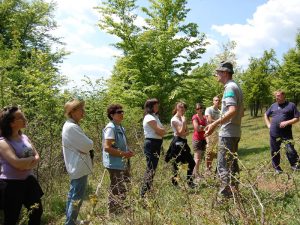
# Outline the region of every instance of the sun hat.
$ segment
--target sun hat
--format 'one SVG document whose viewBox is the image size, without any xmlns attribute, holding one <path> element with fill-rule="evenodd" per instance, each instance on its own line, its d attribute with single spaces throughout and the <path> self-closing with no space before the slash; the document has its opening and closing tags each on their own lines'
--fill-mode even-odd
<svg viewBox="0 0 300 225">
<path fill-rule="evenodd" d="M 81 106 L 84 106 L 85 102 L 82 100 L 77 99 L 73 99 L 71 100 L 66 103 L 65 102 L 64 108 L 65 112 L 65 116 L 69 117 L 71 112 Z"/>
</svg>

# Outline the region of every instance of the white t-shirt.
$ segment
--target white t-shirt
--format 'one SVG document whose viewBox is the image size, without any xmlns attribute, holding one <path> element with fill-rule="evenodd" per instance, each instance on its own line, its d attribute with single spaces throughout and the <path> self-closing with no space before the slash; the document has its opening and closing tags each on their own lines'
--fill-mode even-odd
<svg viewBox="0 0 300 225">
<path fill-rule="evenodd" d="M 162 137 L 155 133 L 155 131 L 149 124 L 150 121 L 156 121 L 156 122 L 159 127 L 163 127 L 159 119 L 156 115 L 152 114 L 148 114 L 144 117 L 143 121 L 143 125 L 144 133 L 145 138 L 162 139 Z"/>
<path fill-rule="evenodd" d="M 174 123 L 176 123 L 179 128 L 179 129 L 183 126 L 183 122 L 175 115 L 174 115 L 171 120 L 171 126 L 174 133 L 173 132 L 174 136 L 178 136 L 182 138 L 186 139 L 186 136 L 180 136 L 176 134 L 177 132 L 176 127 L 175 129 Z"/>
</svg>

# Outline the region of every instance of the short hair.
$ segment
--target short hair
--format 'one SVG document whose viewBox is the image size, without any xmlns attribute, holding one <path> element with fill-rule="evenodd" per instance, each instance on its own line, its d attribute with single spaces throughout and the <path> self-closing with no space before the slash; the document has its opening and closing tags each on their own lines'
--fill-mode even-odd
<svg viewBox="0 0 300 225">
<path fill-rule="evenodd" d="M 111 114 L 115 114 L 118 109 L 122 109 L 123 107 L 119 104 L 112 104 L 108 106 L 107 111 L 107 117 L 111 120 L 113 120 L 113 117 L 112 119 Z"/>
<path fill-rule="evenodd" d="M 172 113 L 174 116 L 177 112 L 177 107 L 178 105 L 182 105 L 186 110 L 187 108 L 187 104 L 185 102 L 181 101 L 177 102 L 176 103 L 173 110 L 172 109 Z"/>
<path fill-rule="evenodd" d="M 154 106 L 155 104 L 159 104 L 159 101 L 155 98 L 151 98 L 153 99 L 149 99 L 145 102 L 144 107 L 144 112 L 145 116 L 147 114 L 153 114 L 154 112 Z"/>
<path fill-rule="evenodd" d="M 15 118 L 14 114 L 19 110 L 19 107 L 15 106 L 9 106 L 3 108 L 0 113 L 0 132 L 2 137 L 6 138 L 10 138 L 12 134 L 12 131 L 11 124 L 14 120 Z"/>
<path fill-rule="evenodd" d="M 285 96 L 285 92 L 284 91 L 279 89 L 279 90 L 274 91 L 274 93 L 272 94 L 276 95 L 277 93 L 281 94 Z"/>
</svg>

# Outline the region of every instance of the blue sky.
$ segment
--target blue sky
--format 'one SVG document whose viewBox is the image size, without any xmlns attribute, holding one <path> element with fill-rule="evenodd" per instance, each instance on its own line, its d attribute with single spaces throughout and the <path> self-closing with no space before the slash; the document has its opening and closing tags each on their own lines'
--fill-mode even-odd
<svg viewBox="0 0 300 225">
<path fill-rule="evenodd" d="M 219 53 L 221 44 L 225 43 L 229 40 L 233 40 L 237 42 L 236 52 L 239 66 L 246 67 L 250 57 L 260 57 L 264 50 L 275 49 L 279 59 L 290 48 L 294 47 L 296 34 L 300 27 L 300 0 L 253 0 L 188 0 L 187 7 L 191 9 L 187 17 L 187 21 L 197 23 L 200 31 L 205 33 L 210 44 L 207 48 L 207 52 L 203 56 L 201 62 L 205 61 Z M 92 7 L 101 5 L 101 0 L 54 0 L 56 4 L 55 18 L 59 26 L 57 30 L 52 33 L 56 36 L 61 37 L 66 44 L 65 48 L 72 53 L 66 57 L 60 69 L 61 73 L 67 76 L 71 81 L 68 87 L 79 86 L 82 84 L 81 80 L 85 75 L 94 80 L 101 77 L 108 78 L 112 71 L 116 56 L 120 56 L 121 52 L 117 51 L 111 44 L 116 42 L 116 38 L 100 30 L 97 25 L 97 21 L 101 15 Z M 146 0 L 137 0 L 137 5 L 144 6 L 148 4 Z M 141 15 L 136 22 L 138 24 L 143 24 L 143 19 Z"/>
</svg>

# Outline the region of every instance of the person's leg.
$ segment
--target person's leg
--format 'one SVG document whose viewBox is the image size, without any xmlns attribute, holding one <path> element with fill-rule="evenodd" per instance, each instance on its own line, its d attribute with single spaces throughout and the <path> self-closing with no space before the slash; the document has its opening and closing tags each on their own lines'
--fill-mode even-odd
<svg viewBox="0 0 300 225">
<path fill-rule="evenodd" d="M 88 176 L 87 175 L 80 178 L 71 180 L 70 189 L 70 190 L 68 194 L 69 207 L 67 209 L 67 213 L 66 211 L 67 216 L 65 225 L 74 225 L 77 219 L 79 212 L 83 199 L 85 191 L 87 184 L 87 178 Z"/>
<path fill-rule="evenodd" d="M 231 195 L 230 186 L 231 185 L 236 185 L 238 179 L 235 174 L 239 172 L 237 154 L 237 150 L 238 144 L 240 138 L 234 137 L 220 137 L 219 140 L 218 162 L 217 168 L 218 170 L 218 174 L 220 178 L 221 182 L 221 187 L 219 193 L 225 196 L 227 196 Z"/>
<path fill-rule="evenodd" d="M 16 225 L 19 218 L 20 212 L 22 207 L 24 194 L 24 188 L 23 190 L 24 181 L 7 180 L 7 185 L 5 189 L 4 210 L 4 225 Z"/>
<path fill-rule="evenodd" d="M 162 140 L 150 140 L 146 139 L 144 145 L 144 153 L 146 157 L 146 162 L 147 166 L 146 169 L 144 176 L 143 183 L 141 189 L 141 194 L 140 192 L 141 197 L 144 197 L 145 193 L 149 190 L 150 190 L 152 186 L 153 180 L 158 163 L 160 155 L 160 150 L 162 142 Z"/>
<path fill-rule="evenodd" d="M 300 168 L 299 161 L 299 157 L 296 150 L 295 150 L 293 142 L 293 139 L 288 139 L 290 140 L 284 140 L 285 142 L 286 151 L 286 155 L 288 159 L 291 166 L 293 167 L 297 166 L 296 167 Z"/>
<path fill-rule="evenodd" d="M 274 137 L 270 136 L 270 146 L 272 161 L 273 168 L 277 170 L 282 170 L 280 166 L 280 148 L 282 140 L 279 138 Z"/>
<path fill-rule="evenodd" d="M 207 171 L 211 171 L 213 159 L 216 157 L 216 151 L 218 140 L 218 133 L 216 132 L 214 132 L 211 136 L 207 137 L 206 155 L 206 169 Z"/>
<path fill-rule="evenodd" d="M 187 162 L 188 164 L 187 176 L 187 180 L 188 184 L 192 184 L 193 182 L 193 171 L 195 166 L 195 162 L 191 153 L 190 147 L 186 144 L 186 151 L 184 153 L 184 162 Z"/>
<path fill-rule="evenodd" d="M 35 177 L 31 176 L 30 176 L 25 180 L 26 186 L 26 192 L 24 198 L 24 204 L 27 209 L 29 214 L 29 218 L 28 225 L 39 225 L 41 222 L 41 218 L 43 211 L 43 209 L 41 199 L 43 192 L 38 182 Z"/>
</svg>

